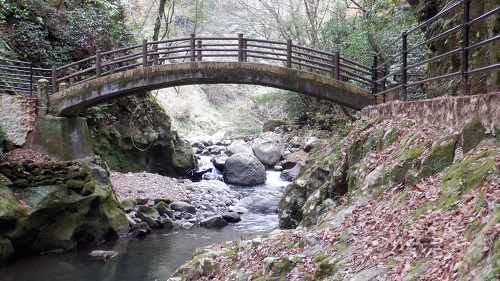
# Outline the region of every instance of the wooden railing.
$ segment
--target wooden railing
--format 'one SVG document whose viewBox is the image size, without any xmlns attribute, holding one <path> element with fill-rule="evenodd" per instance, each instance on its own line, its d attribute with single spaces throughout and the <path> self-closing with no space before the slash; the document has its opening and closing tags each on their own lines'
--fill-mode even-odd
<svg viewBox="0 0 500 281">
<path fill-rule="evenodd" d="M 197 37 L 192 33 L 190 37 L 152 42 L 143 39 L 142 44 L 104 52 L 97 51 L 94 56 L 62 66 L 53 66 L 47 75 L 47 69 L 34 69 L 30 63 L 0 59 L 0 90 L 33 93 L 33 79 L 49 77 L 53 94 L 61 88 L 78 84 L 97 78 L 126 70 L 155 65 L 184 62 L 207 61 L 230 61 L 263 63 L 303 70 L 353 84 L 371 90 L 374 101 L 385 102 L 387 93 L 397 93 L 399 100 L 415 99 L 415 94 L 409 98 L 409 94 L 423 93 L 420 98 L 425 98 L 425 90 L 430 83 L 447 79 L 460 79 L 461 95 L 469 94 L 470 76 L 489 71 L 491 75 L 497 75 L 500 67 L 497 56 L 493 55 L 496 60 L 471 69 L 470 58 L 480 50 L 485 53 L 498 51 L 498 46 L 494 45 L 500 38 L 500 34 L 487 34 L 488 38 L 483 39 L 479 42 L 470 40 L 469 35 L 471 28 L 476 28 L 492 17 L 499 17 L 500 7 L 494 8 L 471 19 L 469 10 L 472 0 L 461 0 L 449 5 L 432 18 L 405 32 L 374 55 L 372 68 L 341 56 L 338 52 L 328 52 L 296 45 L 289 38 L 286 42 L 246 38 L 241 33 L 236 37 Z M 425 68 L 430 63 L 436 63 L 451 57 L 460 59 L 460 70 L 452 69 L 448 73 L 431 75 Z M 445 40 L 458 42 L 454 49 L 438 54 L 422 56 L 424 52 L 430 53 L 429 46 L 443 44 Z M 439 27 L 440 20 L 456 24 L 452 27 Z M 436 30 L 444 29 L 438 34 L 429 35 L 431 29 Z M 430 38 L 426 39 L 421 34 L 426 32 Z"/>
<path fill-rule="evenodd" d="M 340 56 L 338 52 L 326 52 L 293 44 L 292 39 L 285 42 L 247 38 L 240 34 L 236 37 L 196 37 L 194 33 L 191 37 L 151 42 L 143 40 L 142 44 L 105 52 L 97 51 L 96 55 L 67 65 L 52 68 L 52 77 L 51 81 L 53 94 L 59 90 L 57 86 L 63 83 L 71 86 L 104 76 L 119 72 L 136 68 L 172 63 L 202 61 L 224 61 L 253 62 L 279 65 L 284 67 L 299 69 L 343 81 L 349 81 L 359 86 L 370 89 L 372 84 L 371 78 L 372 68 Z"/>
<path fill-rule="evenodd" d="M 402 33 L 400 37 L 390 43 L 374 55 L 372 78 L 373 83 L 372 92 L 374 98 L 384 102 L 386 95 L 390 92 L 398 92 L 400 100 L 409 100 L 408 94 L 423 91 L 429 83 L 454 78 L 460 78 L 461 94 L 466 96 L 469 92 L 470 82 L 470 76 L 480 73 L 498 71 L 500 65 L 498 61 L 481 66 L 474 69 L 470 69 L 471 58 L 474 52 L 487 45 L 492 46 L 500 37 L 498 33 L 493 35 L 478 42 L 472 42 L 469 34 L 472 27 L 483 27 L 486 34 L 486 20 L 494 16 L 499 16 L 500 6 L 474 18 L 470 18 L 470 7 L 472 0 L 461 0 L 450 4 L 432 18 L 409 30 Z M 451 59 L 452 56 L 460 56 L 460 69 L 453 69 L 447 73 L 432 76 L 426 72 L 425 67 L 430 63 L 435 63 L 447 59 Z M 444 53 L 422 58 L 416 54 L 427 49 L 433 44 L 441 44 L 445 41 L 453 42 L 457 39 L 462 42 L 453 47 L 455 48 Z M 450 28 L 444 28 L 437 34 L 433 34 L 429 39 L 417 40 L 421 31 L 429 31 L 432 24 L 439 25 L 439 21 L 445 19 L 449 22 L 453 22 L 457 25 Z M 386 61 L 381 61 L 380 57 L 387 57 Z M 498 47 L 492 49 L 498 51 Z M 460 15 L 461 19 L 456 20 Z"/>
</svg>

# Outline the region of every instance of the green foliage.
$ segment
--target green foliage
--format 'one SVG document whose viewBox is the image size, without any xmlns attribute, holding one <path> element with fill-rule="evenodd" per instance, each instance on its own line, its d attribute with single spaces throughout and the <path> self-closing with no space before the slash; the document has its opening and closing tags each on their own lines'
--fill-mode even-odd
<svg viewBox="0 0 500 281">
<path fill-rule="evenodd" d="M 30 8 L 27 2 L 27 0 L 0 0 L 0 24 L 2 24 L 6 22 L 7 18 L 12 17 L 16 19 L 20 19 L 24 20 L 27 19 L 30 12 Z"/>
<path fill-rule="evenodd" d="M 61 65 L 72 61 L 79 60 L 94 54 L 97 49 L 103 51 L 115 48 L 124 47 L 132 43 L 132 37 L 124 25 L 124 12 L 121 5 L 112 1 L 99 0 L 92 4 L 75 4 L 65 10 L 59 11 L 61 4 L 55 3 L 50 4 L 42 1 L 34 1 L 26 8 L 27 14 L 23 14 L 23 17 L 17 17 L 10 13 L 2 13 L 12 23 L 11 28 L 17 34 L 6 41 L 17 51 L 19 59 L 34 62 L 36 66 L 49 68 L 53 65 Z"/>
</svg>

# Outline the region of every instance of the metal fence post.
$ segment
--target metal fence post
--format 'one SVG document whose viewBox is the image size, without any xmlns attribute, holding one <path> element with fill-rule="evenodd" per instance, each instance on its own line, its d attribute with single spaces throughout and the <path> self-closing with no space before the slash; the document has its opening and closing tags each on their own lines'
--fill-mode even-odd
<svg viewBox="0 0 500 281">
<path fill-rule="evenodd" d="M 57 68 L 54 64 L 52 67 L 52 82 L 51 80 L 52 88 L 52 92 L 53 94 L 57 92 Z"/>
<path fill-rule="evenodd" d="M 403 30 L 402 37 L 402 100 L 405 101 L 407 100 L 407 50 L 407 32 Z"/>
<path fill-rule="evenodd" d="M 195 38 L 195 33 L 191 33 L 190 38 L 190 49 L 191 53 L 190 56 L 190 60 L 194 62 L 196 60 L 196 56 L 195 52 L 196 48 L 195 43 L 196 45 Z"/>
<path fill-rule="evenodd" d="M 96 78 L 102 77 L 101 76 L 101 59 L 100 50 L 96 50 Z"/>
<path fill-rule="evenodd" d="M 470 4 L 470 0 L 462 0 L 463 4 L 463 22 L 462 27 L 463 31 L 462 40 L 462 58 L 461 81 L 461 95 L 463 96 L 467 95 L 469 87 L 468 86 L 468 80 L 469 58 L 468 60 L 469 52 L 469 21 L 470 14 L 469 12 Z"/>
<path fill-rule="evenodd" d="M 374 54 L 373 56 L 372 75 L 372 98 L 375 102 L 376 100 L 376 95 L 378 91 L 378 85 L 377 81 L 378 77 L 378 58 L 377 54 Z"/>
<path fill-rule="evenodd" d="M 292 39 L 288 39 L 287 42 L 287 58 L 286 62 L 287 64 L 287 68 L 291 68 L 292 66 Z"/>
<path fill-rule="evenodd" d="M 33 97 L 33 66 L 31 62 L 30 65 L 30 97 Z"/>
<path fill-rule="evenodd" d="M 142 44 L 142 65 L 143 67 L 147 67 L 148 63 L 147 48 L 147 39 L 143 39 Z"/>
</svg>

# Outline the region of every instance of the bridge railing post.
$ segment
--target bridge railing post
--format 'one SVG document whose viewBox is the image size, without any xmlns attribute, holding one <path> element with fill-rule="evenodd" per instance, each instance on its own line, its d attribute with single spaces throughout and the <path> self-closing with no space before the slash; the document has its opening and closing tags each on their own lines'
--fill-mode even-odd
<svg viewBox="0 0 500 281">
<path fill-rule="evenodd" d="M 69 73 L 71 77 L 69 79 L 69 84 L 70 86 L 74 84 L 74 76 L 71 76 L 76 72 L 72 69 L 70 69 Z"/>
<path fill-rule="evenodd" d="M 96 78 L 102 77 L 101 76 L 101 56 L 99 48 L 97 51 L 96 49 L 96 60 L 95 64 L 96 70 Z"/>
<path fill-rule="evenodd" d="M 110 57 L 111 64 L 110 65 L 110 74 L 114 74 L 115 72 L 115 70 L 116 66 L 114 62 L 115 60 L 115 56 L 113 53 Z"/>
<path fill-rule="evenodd" d="M 337 51 L 335 51 L 332 55 L 332 61 L 331 78 L 332 78 L 336 80 L 340 80 L 340 53 Z"/>
<path fill-rule="evenodd" d="M 242 62 L 246 61 L 246 51 L 243 50 L 246 49 L 245 43 L 246 43 L 243 37 L 243 35 L 244 34 L 240 33 L 238 35 L 238 62 Z"/>
<path fill-rule="evenodd" d="M 57 68 L 54 64 L 52 67 L 51 74 L 52 74 L 51 76 L 52 92 L 53 94 L 57 92 Z"/>
<path fill-rule="evenodd" d="M 195 33 L 191 33 L 190 36 L 190 59 L 193 63 L 196 59 L 196 55 L 195 50 L 196 50 Z"/>
<path fill-rule="evenodd" d="M 238 62 L 243 62 L 243 35 L 242 33 L 238 33 Z"/>
<path fill-rule="evenodd" d="M 287 68 L 291 68 L 292 66 L 292 39 L 287 39 L 287 55 L 286 60 Z"/>
<path fill-rule="evenodd" d="M 197 61 L 202 61 L 202 40 L 198 40 L 197 43 Z"/>
<path fill-rule="evenodd" d="M 153 65 L 155 65 L 155 66 L 159 64 L 158 48 L 158 44 L 156 42 L 153 46 L 153 53 L 154 51 L 153 60 Z"/>
<path fill-rule="evenodd" d="M 147 44 L 147 39 L 143 39 L 142 42 L 142 65 L 143 67 L 147 67 L 148 65 L 148 52 L 147 48 L 148 42 Z"/>
<path fill-rule="evenodd" d="M 407 48 L 407 32 L 403 30 L 402 37 L 402 97 L 401 97 L 403 101 L 406 101 L 407 99 L 407 53 L 408 55 Z"/>
</svg>

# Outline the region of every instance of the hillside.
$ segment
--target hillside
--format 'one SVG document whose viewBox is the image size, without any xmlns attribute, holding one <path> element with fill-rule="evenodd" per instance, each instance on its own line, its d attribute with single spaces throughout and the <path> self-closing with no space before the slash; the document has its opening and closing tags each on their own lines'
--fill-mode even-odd
<svg viewBox="0 0 500 281">
<path fill-rule="evenodd" d="M 288 186 L 280 203 L 280 227 L 299 227 L 291 230 L 276 230 L 266 235 L 248 240 L 239 240 L 199 249 L 190 261 L 177 271 L 178 280 L 498 280 L 500 274 L 500 139 L 487 134 L 477 119 L 466 125 L 460 134 L 451 134 L 440 128 L 418 123 L 402 116 L 392 119 L 358 122 L 344 138 L 341 134 L 319 148 L 307 162 L 298 179 Z"/>
</svg>

